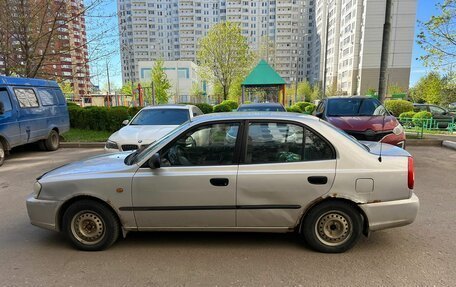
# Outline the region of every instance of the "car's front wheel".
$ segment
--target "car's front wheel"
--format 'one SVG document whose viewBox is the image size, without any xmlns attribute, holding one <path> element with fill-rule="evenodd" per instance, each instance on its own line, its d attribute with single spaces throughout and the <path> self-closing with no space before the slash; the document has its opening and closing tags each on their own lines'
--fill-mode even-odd
<svg viewBox="0 0 456 287">
<path fill-rule="evenodd" d="M 0 140 L 0 166 L 2 166 L 4 162 L 6 154 L 5 149 L 2 142 Z"/>
<path fill-rule="evenodd" d="M 81 250 L 90 251 L 98 251 L 103 250 L 111 246 L 118 238 L 120 231 L 120 226 L 117 217 L 111 209 L 104 205 L 95 201 L 89 200 L 82 200 L 74 203 L 68 207 L 63 216 L 63 229 L 67 236 L 75 247 Z"/>
<path fill-rule="evenodd" d="M 301 235 L 307 244 L 313 249 L 320 252 L 331 253 L 341 253 L 353 247 L 360 237 L 362 232 L 363 220 L 362 216 L 354 207 L 347 203 L 339 201 L 326 201 L 312 208 L 303 220 L 301 228 Z"/>
</svg>

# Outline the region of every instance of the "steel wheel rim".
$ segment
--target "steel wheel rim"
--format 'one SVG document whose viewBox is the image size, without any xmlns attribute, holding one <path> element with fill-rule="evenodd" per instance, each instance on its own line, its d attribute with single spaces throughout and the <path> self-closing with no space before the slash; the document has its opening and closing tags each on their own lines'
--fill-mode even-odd
<svg viewBox="0 0 456 287">
<path fill-rule="evenodd" d="M 51 135 L 51 143 L 53 147 L 56 147 L 58 144 L 58 135 L 54 133 Z"/>
<path fill-rule="evenodd" d="M 2 149 L 4 148 L 0 148 L 0 161 L 4 158 L 5 154 L 4 150 Z"/>
<path fill-rule="evenodd" d="M 74 237 L 80 242 L 87 245 L 94 245 L 100 242 L 104 238 L 105 232 L 105 225 L 103 219 L 95 211 L 83 210 L 74 215 L 71 221 L 71 231 Z"/>
<path fill-rule="evenodd" d="M 320 216 L 317 221 L 315 226 L 315 230 L 318 240 L 324 244 L 330 246 L 338 246 L 344 244 L 352 236 L 353 230 L 353 224 L 351 219 L 346 213 L 339 211 L 332 210 L 334 211 L 329 211 Z"/>
</svg>

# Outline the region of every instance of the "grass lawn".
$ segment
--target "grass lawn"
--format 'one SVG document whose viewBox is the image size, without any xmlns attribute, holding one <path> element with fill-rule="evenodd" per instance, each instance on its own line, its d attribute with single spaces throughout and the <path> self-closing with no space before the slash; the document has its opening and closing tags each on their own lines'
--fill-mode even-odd
<svg viewBox="0 0 456 287">
<path fill-rule="evenodd" d="M 61 135 L 63 136 L 65 142 L 105 142 L 112 133 L 107 131 L 96 131 L 92 130 L 74 129 L 72 128 L 67 132 Z"/>
</svg>

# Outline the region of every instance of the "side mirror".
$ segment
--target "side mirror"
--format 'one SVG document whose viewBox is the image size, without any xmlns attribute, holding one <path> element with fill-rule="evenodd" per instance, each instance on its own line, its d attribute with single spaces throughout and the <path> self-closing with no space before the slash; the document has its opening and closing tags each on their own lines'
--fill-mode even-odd
<svg viewBox="0 0 456 287">
<path fill-rule="evenodd" d="M 319 118 L 322 118 L 323 114 L 322 112 L 315 112 L 315 116 Z"/>
<path fill-rule="evenodd" d="M 4 114 L 5 110 L 4 112 L 4 106 L 3 102 L 0 101 L 0 115 Z"/>
<path fill-rule="evenodd" d="M 152 169 L 156 169 L 160 168 L 160 162 L 161 162 L 159 153 L 154 153 L 148 161 L 149 167 Z"/>
<path fill-rule="evenodd" d="M 124 126 L 128 125 L 129 121 L 130 120 L 124 120 L 122 123 L 123 127 Z"/>
</svg>

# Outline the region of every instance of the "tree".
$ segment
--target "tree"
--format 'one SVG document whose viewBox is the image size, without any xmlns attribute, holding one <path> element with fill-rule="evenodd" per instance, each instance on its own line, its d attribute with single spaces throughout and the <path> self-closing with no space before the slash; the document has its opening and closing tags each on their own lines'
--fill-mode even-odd
<svg viewBox="0 0 456 287">
<path fill-rule="evenodd" d="M 164 63 L 163 60 L 157 60 L 154 64 L 151 75 L 152 81 L 154 87 L 155 95 L 155 100 L 157 104 L 164 104 L 168 103 L 169 99 L 169 90 L 171 87 L 171 85 L 163 68 Z"/>
<path fill-rule="evenodd" d="M 62 91 L 64 95 L 72 95 L 74 91 L 70 81 L 58 81 L 59 86 Z"/>
<path fill-rule="evenodd" d="M 309 102 L 312 100 L 312 96 L 313 90 L 312 85 L 306 80 L 303 81 L 298 83 L 297 92 L 299 101 L 305 101 Z"/>
<path fill-rule="evenodd" d="M 418 102 L 425 102 L 433 104 L 439 104 L 443 98 L 441 97 L 443 86 L 444 88 L 444 83 L 440 75 L 436 72 L 430 72 L 425 76 L 419 79 L 419 80 L 414 86 L 411 90 L 410 94 L 413 101 Z"/>
<path fill-rule="evenodd" d="M 132 91 L 138 87 L 137 83 L 133 83 L 130 81 L 126 81 L 122 86 L 120 90 L 120 93 L 123 95 L 133 95 Z"/>
<path fill-rule="evenodd" d="M 404 89 L 398 85 L 397 84 L 393 84 L 388 86 L 388 95 L 400 94 L 405 93 L 405 89 Z"/>
<path fill-rule="evenodd" d="M 201 87 L 201 84 L 198 82 L 196 82 L 192 84 L 192 86 L 190 92 L 191 97 L 195 100 L 196 103 L 202 103 L 204 100 L 204 92 Z"/>
<path fill-rule="evenodd" d="M 214 83 L 214 85 L 219 84 L 223 90 L 223 100 L 227 99 L 232 85 L 235 79 L 244 77 L 250 69 L 252 63 L 253 55 L 250 50 L 247 41 L 245 37 L 241 35 L 241 30 L 239 25 L 229 22 L 223 22 L 215 25 L 210 29 L 205 37 L 200 40 L 197 55 L 198 62 L 202 70 L 203 77 Z"/>
<path fill-rule="evenodd" d="M 376 88 L 371 87 L 370 86 L 367 90 L 366 94 L 369 95 L 374 96 L 372 95 L 377 95 L 377 91 Z"/>
<path fill-rule="evenodd" d="M 456 0 L 444 0 L 443 3 L 437 3 L 435 7 L 440 11 L 440 15 L 432 16 L 428 21 L 424 22 L 419 21 L 419 23 L 421 30 L 418 35 L 417 43 L 422 47 L 425 52 L 425 55 L 419 57 L 424 63 L 424 65 L 438 69 L 446 68 L 451 70 L 453 64 L 456 64 Z"/>
</svg>

